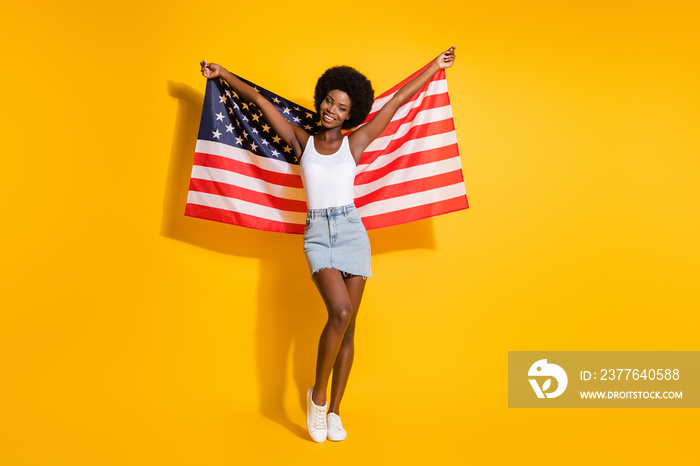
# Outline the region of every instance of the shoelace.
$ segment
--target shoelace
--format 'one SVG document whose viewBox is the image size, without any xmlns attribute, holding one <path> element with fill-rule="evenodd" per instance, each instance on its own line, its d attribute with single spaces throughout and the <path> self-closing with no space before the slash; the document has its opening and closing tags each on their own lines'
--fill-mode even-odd
<svg viewBox="0 0 700 466">
<path fill-rule="evenodd" d="M 328 429 L 337 429 L 342 430 L 342 423 L 339 416 L 335 415 L 336 416 L 328 416 L 328 425 L 329 423 Z"/>
<path fill-rule="evenodd" d="M 315 415 L 313 420 L 313 424 L 312 424 L 314 428 L 322 430 L 327 428 L 326 423 L 326 411 L 325 407 L 318 407 L 315 411 Z"/>
</svg>

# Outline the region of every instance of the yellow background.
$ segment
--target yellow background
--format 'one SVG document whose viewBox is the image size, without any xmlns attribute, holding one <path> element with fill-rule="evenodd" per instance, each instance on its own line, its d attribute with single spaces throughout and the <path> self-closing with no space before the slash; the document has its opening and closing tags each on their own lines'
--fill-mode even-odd
<svg viewBox="0 0 700 466">
<path fill-rule="evenodd" d="M 697 410 L 687 409 L 618 409 L 520 410 L 507 408 L 507 350 L 698 350 L 700 116 L 698 6 L 694 1 L 634 2 L 630 1 L 536 2 L 273 2 L 16 2 L 2 6 L 2 191 L 0 359 L 0 465 L 396 464 L 406 462 L 518 463 L 685 464 L 697 463 Z M 310 104 L 316 77 L 331 64 L 352 64 L 371 77 L 377 93 L 387 89 L 454 43 L 459 57 L 448 79 L 471 209 L 371 234 L 375 278 L 369 283 L 358 323 L 356 362 L 341 413 L 349 435 L 345 443 L 312 444 L 305 431 L 303 393 L 312 384 L 315 347 L 326 313 L 306 272 L 300 237 L 258 232 L 182 216 L 205 83 L 199 72 L 199 59 L 213 61 L 290 99 Z"/>
</svg>

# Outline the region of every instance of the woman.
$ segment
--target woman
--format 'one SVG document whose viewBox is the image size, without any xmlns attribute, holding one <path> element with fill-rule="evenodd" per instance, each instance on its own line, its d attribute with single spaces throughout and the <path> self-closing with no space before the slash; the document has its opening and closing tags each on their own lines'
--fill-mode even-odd
<svg viewBox="0 0 700 466">
<path fill-rule="evenodd" d="M 353 360 L 355 323 L 367 277 L 371 275 L 369 240 L 353 203 L 353 185 L 356 167 L 365 149 L 387 126 L 398 109 L 430 80 L 436 72 L 452 66 L 455 58 L 454 46 L 439 56 L 421 73 L 402 87 L 367 124 L 346 136 L 341 130 L 355 127 L 364 121 L 371 110 L 373 91 L 369 80 L 351 67 L 335 67 L 328 70 L 319 78 L 315 91 L 315 106 L 320 118 L 321 128 L 315 136 L 287 121 L 275 107 L 251 87 L 217 64 L 201 61 L 201 73 L 209 79 L 223 78 L 240 97 L 257 105 L 270 125 L 300 159 L 300 168 L 306 196 L 308 209 L 304 238 L 304 249 L 313 279 L 327 307 L 328 319 L 320 337 L 314 386 L 307 391 L 307 426 L 312 439 L 317 442 L 342 440 L 347 437 L 339 415 L 339 405 L 345 389 Z M 327 402 L 327 388 L 332 371 L 330 406 Z"/>
</svg>

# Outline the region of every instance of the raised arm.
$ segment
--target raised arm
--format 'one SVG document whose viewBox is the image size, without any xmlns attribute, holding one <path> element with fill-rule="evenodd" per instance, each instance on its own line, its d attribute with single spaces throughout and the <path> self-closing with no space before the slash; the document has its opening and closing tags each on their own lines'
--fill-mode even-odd
<svg viewBox="0 0 700 466">
<path fill-rule="evenodd" d="M 235 92 L 248 101 L 255 104 L 261 111 L 275 132 L 286 142 L 292 147 L 296 156 L 300 157 L 308 140 L 308 135 L 304 130 L 289 122 L 284 117 L 275 107 L 253 88 L 242 81 L 223 67 L 217 64 L 200 61 L 202 75 L 210 79 L 221 77 L 228 83 Z"/>
<path fill-rule="evenodd" d="M 375 140 L 388 125 L 398 109 L 404 104 L 430 80 L 437 71 L 451 67 L 455 59 L 455 47 L 453 46 L 441 54 L 421 73 L 398 90 L 394 95 L 382 108 L 374 117 L 371 121 L 354 132 L 350 135 L 349 140 L 352 153 L 357 164 L 362 154 L 371 142 Z"/>
</svg>

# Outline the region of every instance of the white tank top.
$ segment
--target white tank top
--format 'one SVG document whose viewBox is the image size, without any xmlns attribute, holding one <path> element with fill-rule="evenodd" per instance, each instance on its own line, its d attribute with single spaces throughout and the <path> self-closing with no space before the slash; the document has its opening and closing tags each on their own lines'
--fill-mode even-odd
<svg viewBox="0 0 700 466">
<path fill-rule="evenodd" d="M 351 153 L 347 135 L 343 138 L 340 148 L 334 154 L 326 155 L 319 154 L 315 149 L 313 136 L 310 136 L 300 162 L 300 170 L 309 209 L 323 209 L 331 207 L 354 204 L 354 194 L 353 189 L 356 165 Z"/>
</svg>

